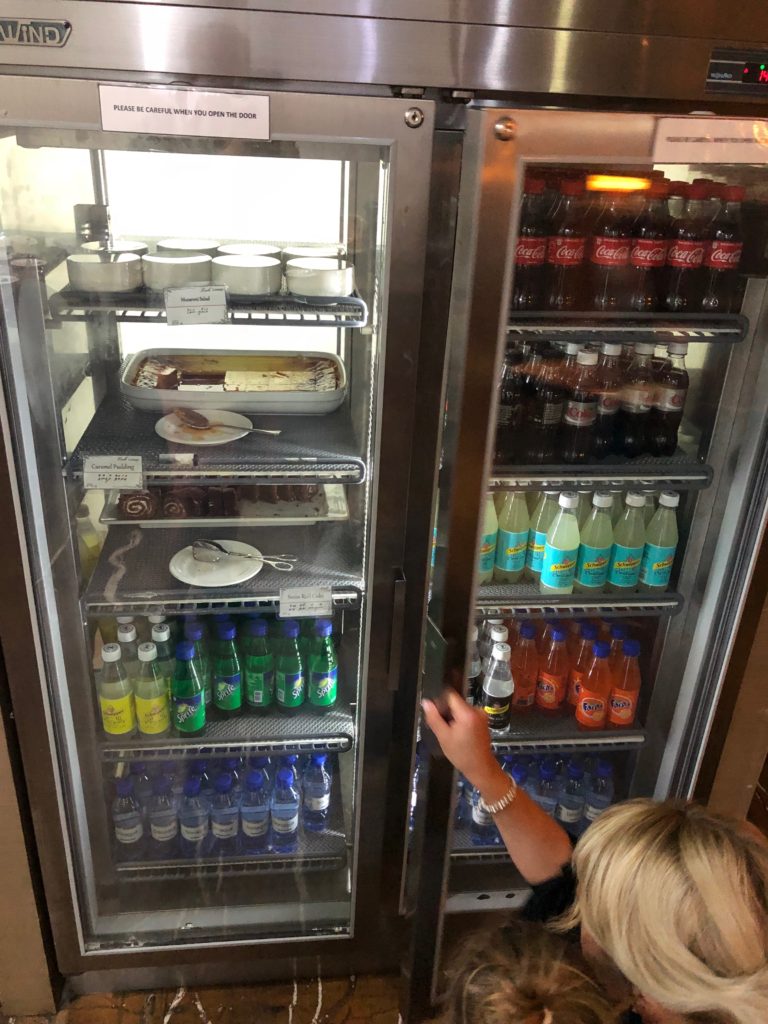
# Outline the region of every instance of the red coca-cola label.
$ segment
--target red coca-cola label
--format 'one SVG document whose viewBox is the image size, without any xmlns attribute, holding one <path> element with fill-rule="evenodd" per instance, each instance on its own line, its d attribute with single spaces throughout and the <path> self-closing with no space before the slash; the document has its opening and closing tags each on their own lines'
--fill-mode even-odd
<svg viewBox="0 0 768 1024">
<path fill-rule="evenodd" d="M 619 267 L 626 266 L 629 260 L 630 252 L 630 245 L 629 240 L 599 236 L 595 236 L 592 241 L 590 260 L 594 264 L 611 267 Z"/>
<path fill-rule="evenodd" d="M 630 262 L 632 266 L 644 269 L 665 266 L 669 244 L 667 241 L 655 239 L 633 239 L 630 254 Z"/>
<path fill-rule="evenodd" d="M 737 270 L 740 262 L 743 245 L 739 242 L 713 241 L 706 255 L 705 262 L 707 267 L 723 270 Z"/>
<path fill-rule="evenodd" d="M 586 427 L 590 426 L 595 422 L 597 414 L 597 405 L 596 401 L 580 402 L 571 399 L 567 401 L 566 406 L 564 419 L 567 424 L 579 427 Z"/>
<path fill-rule="evenodd" d="M 662 387 L 657 387 L 654 399 L 654 405 L 658 410 L 673 412 L 680 412 L 684 407 L 687 393 L 687 389 L 677 389 Z"/>
<path fill-rule="evenodd" d="M 683 268 L 696 268 L 702 265 L 705 253 L 705 242 L 698 240 L 676 240 L 670 244 L 667 260 L 668 265 Z"/>
<path fill-rule="evenodd" d="M 581 237 L 567 237 L 556 236 L 548 238 L 547 259 L 549 263 L 564 266 L 573 266 L 581 264 L 584 260 L 585 246 L 585 239 Z"/>
<path fill-rule="evenodd" d="M 519 239 L 517 243 L 515 260 L 517 265 L 540 265 L 545 262 L 547 254 L 547 243 L 548 241 L 546 237 L 524 237 Z"/>
<path fill-rule="evenodd" d="M 620 401 L 621 393 L 617 391 L 615 392 L 603 392 L 599 394 L 598 403 L 598 413 L 602 416 L 607 416 L 615 414 L 618 410 L 620 406 Z"/>
</svg>

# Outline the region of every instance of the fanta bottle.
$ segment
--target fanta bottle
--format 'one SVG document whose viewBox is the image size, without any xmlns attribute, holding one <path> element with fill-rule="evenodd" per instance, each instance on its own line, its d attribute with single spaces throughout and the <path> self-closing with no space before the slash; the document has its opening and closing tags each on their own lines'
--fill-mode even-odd
<svg viewBox="0 0 768 1024">
<path fill-rule="evenodd" d="M 593 645 L 597 638 L 597 627 L 590 623 L 585 623 L 581 625 L 580 635 L 575 653 L 571 660 L 571 666 L 569 675 L 568 698 L 568 703 L 575 709 L 588 670 L 592 660 Z"/>
<path fill-rule="evenodd" d="M 537 648 L 540 653 L 545 653 L 551 643 L 552 633 L 555 628 L 564 629 L 563 625 L 559 619 L 552 618 L 548 618 L 544 620 L 543 628 L 537 637 Z"/>
<path fill-rule="evenodd" d="M 510 664 L 514 686 L 514 690 L 511 703 L 512 713 L 527 712 L 533 706 L 536 696 L 538 676 L 539 657 L 535 641 L 535 626 L 529 622 L 524 622 L 520 628 L 519 640 L 512 653 Z"/>
<path fill-rule="evenodd" d="M 624 641 L 627 639 L 627 632 L 626 627 L 619 623 L 611 624 L 610 637 L 609 666 L 613 675 L 622 657 Z"/>
<path fill-rule="evenodd" d="M 576 706 L 576 719 L 580 728 L 589 730 L 605 728 L 612 687 L 612 679 L 608 662 L 609 652 L 609 645 L 599 640 L 593 646 L 593 656 L 581 689 Z"/>
<path fill-rule="evenodd" d="M 553 628 L 551 635 L 551 640 L 548 647 L 539 660 L 539 668 L 537 682 L 535 705 L 545 714 L 558 714 L 566 698 L 569 672 L 569 660 L 566 648 L 566 632 L 560 628 Z"/>
<path fill-rule="evenodd" d="M 641 684 L 641 677 L 638 662 L 640 644 L 637 640 L 627 639 L 623 645 L 623 653 L 614 673 L 614 684 L 611 690 L 608 717 L 609 727 L 620 728 L 629 727 L 634 723 Z"/>
</svg>

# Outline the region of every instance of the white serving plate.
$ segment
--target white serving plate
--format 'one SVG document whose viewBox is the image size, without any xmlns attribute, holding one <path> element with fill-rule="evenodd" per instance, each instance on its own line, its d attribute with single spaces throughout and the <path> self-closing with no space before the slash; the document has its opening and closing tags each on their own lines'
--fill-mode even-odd
<svg viewBox="0 0 768 1024">
<path fill-rule="evenodd" d="M 191 545 L 180 550 L 169 561 L 169 571 L 174 578 L 189 585 L 205 587 L 221 587 L 232 586 L 243 583 L 255 576 L 263 569 L 264 563 L 261 559 L 261 552 L 253 546 L 240 541 L 225 538 L 217 541 L 231 551 L 252 556 L 248 558 L 224 557 L 219 563 L 205 563 L 194 559 Z"/>
<path fill-rule="evenodd" d="M 210 282 L 212 260 L 210 256 L 201 254 L 183 256 L 157 255 L 143 255 L 142 260 L 144 283 L 149 290 L 160 291 L 169 287 L 177 287 L 193 284 L 206 284 Z"/>
<path fill-rule="evenodd" d="M 311 258 L 289 259 L 286 265 L 286 283 L 288 292 L 303 297 L 345 297 L 353 294 L 355 286 L 354 267 L 349 263 L 341 259 Z"/>
<path fill-rule="evenodd" d="M 158 241 L 156 247 L 157 255 L 180 256 L 188 256 L 198 254 L 204 254 L 212 257 L 218 254 L 220 242 L 212 239 L 196 238 L 169 238 Z"/>
<path fill-rule="evenodd" d="M 181 356 L 193 356 L 214 359 L 219 356 L 234 356 L 243 357 L 244 353 L 236 350 L 217 350 L 215 354 L 193 350 L 155 348 L 140 351 L 130 356 L 123 362 L 120 372 L 120 392 L 137 409 L 156 412 L 169 412 L 176 407 L 198 409 L 206 414 L 208 410 L 222 409 L 242 413 L 320 415 L 332 412 L 343 403 L 347 387 L 347 377 L 343 361 L 336 354 L 321 352 L 281 352 L 271 351 L 252 353 L 255 357 L 273 356 L 277 359 L 294 356 L 311 359 L 328 359 L 336 364 L 339 385 L 335 391 L 309 392 L 191 392 L 137 387 L 131 383 L 142 361 L 147 358 L 172 361 Z"/>
<path fill-rule="evenodd" d="M 119 491 L 108 491 L 99 521 L 107 525 L 129 525 L 148 529 L 165 528 L 175 525 L 186 527 L 271 526 L 299 526 L 315 523 L 344 521 L 349 518 L 349 509 L 344 486 L 340 484 L 325 484 L 314 499 L 306 502 L 292 501 L 281 501 L 276 504 L 240 498 L 238 516 L 221 516 L 193 517 L 182 519 L 165 518 L 142 520 L 120 518 L 118 507 Z"/>
<path fill-rule="evenodd" d="M 214 284 L 226 286 L 232 295 L 244 297 L 255 297 L 278 294 L 282 286 L 282 265 L 279 259 L 270 256 L 250 255 L 221 255 L 213 259 L 212 268 L 212 280 Z"/>
<path fill-rule="evenodd" d="M 67 271 L 71 287 L 77 291 L 96 293 L 120 293 L 134 291 L 142 286 L 142 260 L 137 254 L 100 252 L 102 253 L 76 253 L 67 257 Z"/>
</svg>

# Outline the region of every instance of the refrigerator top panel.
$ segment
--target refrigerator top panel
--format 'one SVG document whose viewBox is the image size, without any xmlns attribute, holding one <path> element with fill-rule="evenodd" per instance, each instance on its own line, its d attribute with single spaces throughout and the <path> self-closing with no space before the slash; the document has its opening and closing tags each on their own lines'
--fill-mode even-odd
<svg viewBox="0 0 768 1024">
<path fill-rule="evenodd" d="M 289 0 L 264 3 L 232 0 L 175 4 L 106 2 L 97 0 L 37 0 L 24 17 L 0 21 L 0 62 L 10 67 L 56 68 L 64 72 L 182 77 L 187 75 L 266 82 L 322 83 L 324 88 L 346 85 L 367 90 L 432 88 L 480 94 L 544 94 L 561 97 L 604 97 L 688 101 L 703 99 L 721 90 L 724 68 L 709 69 L 714 53 L 726 46 L 741 61 L 747 52 L 768 49 L 768 15 L 755 3 L 726 14 L 718 3 L 637 4 L 627 0 L 609 7 L 595 0 L 566 13 L 558 3 L 465 3 L 457 5 L 438 0 L 425 5 L 371 3 L 317 3 L 308 14 L 306 6 Z M 738 97 L 750 100 L 760 92 L 739 81 Z"/>
</svg>

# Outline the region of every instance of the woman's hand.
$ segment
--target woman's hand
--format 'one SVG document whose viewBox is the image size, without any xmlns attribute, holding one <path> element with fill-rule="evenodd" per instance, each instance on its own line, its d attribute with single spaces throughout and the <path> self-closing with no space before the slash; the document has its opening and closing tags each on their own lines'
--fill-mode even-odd
<svg viewBox="0 0 768 1024">
<path fill-rule="evenodd" d="M 452 721 L 445 721 L 434 702 L 427 700 L 422 702 L 426 723 L 434 734 L 444 754 L 457 770 L 463 774 L 472 785 L 484 792 L 490 782 L 503 774 L 493 754 L 486 716 L 482 712 L 471 706 L 454 690 L 448 689 L 445 694 Z"/>
</svg>

